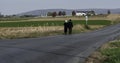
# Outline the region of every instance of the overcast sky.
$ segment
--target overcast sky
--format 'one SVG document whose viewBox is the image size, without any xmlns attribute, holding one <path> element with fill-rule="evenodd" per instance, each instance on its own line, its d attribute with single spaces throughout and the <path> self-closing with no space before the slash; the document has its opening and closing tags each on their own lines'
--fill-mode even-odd
<svg viewBox="0 0 120 63">
<path fill-rule="evenodd" d="M 0 12 L 3 14 L 15 14 L 24 12 L 29 11 L 35 10 L 46 9 L 80 9 L 95 8 L 102 8 L 106 9 L 104 8 L 108 9 L 115 8 L 120 8 L 120 0 L 0 0 Z"/>
</svg>

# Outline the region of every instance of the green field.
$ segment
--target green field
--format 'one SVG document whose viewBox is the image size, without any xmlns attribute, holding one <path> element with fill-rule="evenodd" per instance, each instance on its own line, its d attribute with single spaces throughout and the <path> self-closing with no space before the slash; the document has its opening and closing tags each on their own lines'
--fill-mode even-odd
<svg viewBox="0 0 120 63">
<path fill-rule="evenodd" d="M 15 22 L 0 22 L 0 27 L 32 27 L 45 26 L 63 26 L 64 21 L 63 21 L 57 20 L 59 21 L 23 21 L 19 22 L 21 21 Z M 88 25 L 110 25 L 111 23 L 111 21 L 107 20 L 89 20 L 88 23 Z M 75 25 L 80 24 L 85 24 L 85 21 L 83 20 L 73 20 L 73 24 Z"/>
<path fill-rule="evenodd" d="M 109 43 L 109 48 L 104 49 L 101 51 L 102 55 L 104 55 L 106 57 L 103 63 L 120 63 L 120 41 L 114 41 L 116 42 Z"/>
</svg>

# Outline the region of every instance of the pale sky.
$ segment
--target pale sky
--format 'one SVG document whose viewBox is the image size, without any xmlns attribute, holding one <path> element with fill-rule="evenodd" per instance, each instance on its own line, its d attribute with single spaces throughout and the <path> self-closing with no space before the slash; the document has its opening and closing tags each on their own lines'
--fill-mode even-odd
<svg viewBox="0 0 120 63">
<path fill-rule="evenodd" d="M 120 8 L 120 0 L 0 0 L 0 12 L 3 14 L 15 14 L 25 12 L 34 10 L 47 9 L 83 9 L 92 8 L 96 8 L 111 9 Z"/>
</svg>

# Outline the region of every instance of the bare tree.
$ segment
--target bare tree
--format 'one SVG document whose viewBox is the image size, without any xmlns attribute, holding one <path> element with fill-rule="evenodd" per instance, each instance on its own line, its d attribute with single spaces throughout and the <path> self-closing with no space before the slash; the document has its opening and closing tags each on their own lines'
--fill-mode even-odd
<svg viewBox="0 0 120 63">
<path fill-rule="evenodd" d="M 62 14 L 62 12 L 60 10 L 58 14 L 60 17 Z"/>
<path fill-rule="evenodd" d="M 52 14 L 52 17 L 56 17 L 57 15 L 56 11 L 55 13 L 54 11 Z"/>
<path fill-rule="evenodd" d="M 72 16 L 75 16 L 76 14 L 76 12 L 74 11 L 72 11 Z"/>
</svg>

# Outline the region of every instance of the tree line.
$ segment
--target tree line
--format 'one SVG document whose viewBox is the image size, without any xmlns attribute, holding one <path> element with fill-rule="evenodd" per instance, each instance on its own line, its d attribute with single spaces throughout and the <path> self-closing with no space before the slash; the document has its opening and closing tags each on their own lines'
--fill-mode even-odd
<svg viewBox="0 0 120 63">
<path fill-rule="evenodd" d="M 57 17 L 55 16 L 65 16 L 66 14 L 66 12 L 64 11 L 59 11 L 58 13 L 56 12 L 49 12 L 48 11 L 47 16 Z M 93 15 L 95 15 L 95 11 L 92 10 L 86 13 L 88 16 Z M 72 16 L 76 16 L 76 11 L 74 10 L 71 12 Z M 111 12 L 109 9 L 107 12 L 108 15 L 112 13 Z"/>
<path fill-rule="evenodd" d="M 55 16 L 65 16 L 66 14 L 66 12 L 64 11 L 59 11 L 58 13 L 56 12 L 49 12 L 48 11 L 47 16 L 57 17 Z"/>
<path fill-rule="evenodd" d="M 64 11 L 59 11 L 58 13 L 56 12 L 49 12 L 48 11 L 47 16 L 57 17 L 55 16 L 65 16 L 66 14 L 66 12 Z M 71 12 L 72 16 L 76 16 L 76 11 L 73 11 Z M 94 14 L 95 16 L 95 12 L 93 11 L 91 11 L 91 14 Z M 86 13 L 89 15 L 90 13 Z"/>
<path fill-rule="evenodd" d="M 56 12 L 49 12 L 48 11 L 47 16 L 57 17 L 55 16 L 65 16 L 66 14 L 66 12 L 64 11 L 59 11 L 58 13 Z M 72 11 L 72 16 L 75 16 L 76 14 L 76 12 L 74 11 Z"/>
<path fill-rule="evenodd" d="M 61 11 L 57 12 L 55 11 L 53 12 L 49 12 L 48 11 L 47 16 L 57 17 L 55 16 L 66 16 L 67 15 L 65 11 Z M 5 17 L 17 17 L 15 16 L 19 17 L 16 15 L 2 15 L 0 11 L 0 18 Z M 18 16 L 21 17 L 36 17 L 36 15 L 21 15 L 23 16 Z M 71 13 L 72 16 L 76 16 L 76 11 L 74 9 Z M 95 15 L 95 11 L 91 10 L 92 11 L 86 14 L 88 15 L 92 14 Z M 109 9 L 107 12 L 108 15 L 112 13 L 111 12 Z"/>
</svg>

